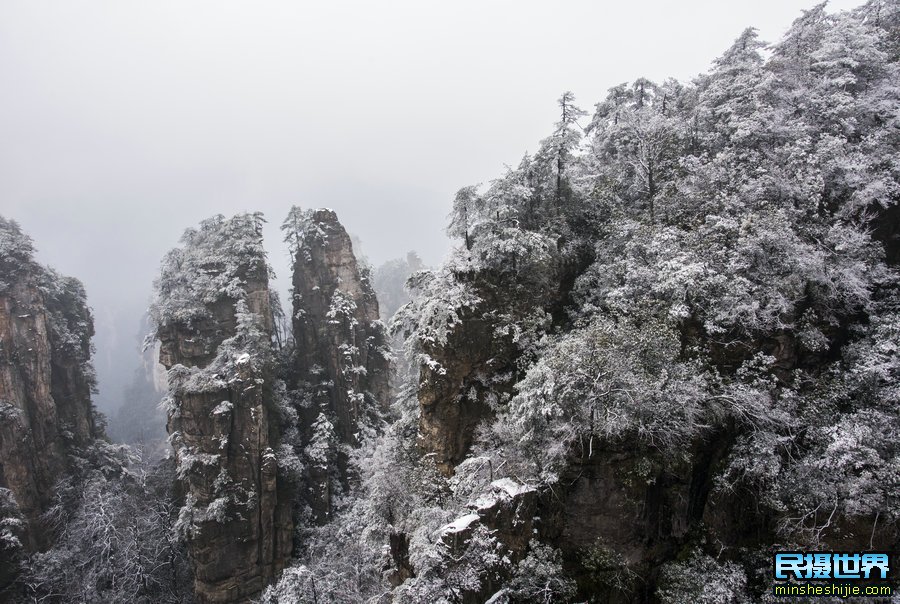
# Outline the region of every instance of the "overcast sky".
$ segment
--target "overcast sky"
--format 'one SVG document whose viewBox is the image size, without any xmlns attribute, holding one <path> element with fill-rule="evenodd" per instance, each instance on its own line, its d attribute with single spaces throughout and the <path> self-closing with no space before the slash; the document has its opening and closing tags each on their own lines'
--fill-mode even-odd
<svg viewBox="0 0 900 604">
<path fill-rule="evenodd" d="M 424 0 L 339 2 L 58 0 L 1 0 L 0 5 L 0 214 L 18 221 L 35 240 L 40 260 L 84 281 L 96 316 L 102 406 L 109 410 L 130 378 L 134 340 L 161 256 L 176 243 L 183 229 L 212 214 L 261 209 L 270 221 L 267 243 L 277 273 L 284 278 L 288 262 L 276 230 L 291 205 L 334 208 L 375 265 L 415 248 L 428 264 L 439 264 L 448 246 L 442 232 L 453 194 L 461 186 L 490 180 L 537 146 L 556 120 L 555 100 L 563 90 L 573 90 L 583 108 L 591 108 L 611 86 L 642 76 L 658 81 L 670 76 L 686 81 L 708 68 L 746 26 L 756 26 L 764 40 L 775 41 L 810 2 L 795 0 L 643 2 L 568 1 Z M 843 0 L 830 3 L 831 10 L 850 8 L 862 2 Z"/>
</svg>

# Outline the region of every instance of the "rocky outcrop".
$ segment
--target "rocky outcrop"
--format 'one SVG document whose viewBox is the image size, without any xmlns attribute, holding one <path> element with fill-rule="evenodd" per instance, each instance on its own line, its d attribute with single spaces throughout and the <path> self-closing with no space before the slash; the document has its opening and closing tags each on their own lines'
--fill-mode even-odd
<svg viewBox="0 0 900 604">
<path fill-rule="evenodd" d="M 160 346 L 160 362 L 169 369 L 168 429 L 187 499 L 176 527 L 187 539 L 195 577 L 196 600 L 210 603 L 243 602 L 259 592 L 284 566 L 292 550 L 291 492 L 285 481 L 279 479 L 276 451 L 281 440 L 274 398 L 274 371 L 271 345 L 273 318 L 268 281 L 269 272 L 261 242 L 261 218 L 257 215 L 238 215 L 228 221 L 220 216 L 203 222 L 199 231 L 187 231 L 184 248 L 175 250 L 166 257 L 158 285 L 159 295 L 153 309 Z"/>
<path fill-rule="evenodd" d="M 9 595 L 3 591 L 16 577 L 25 554 L 51 546 L 54 528 L 45 521 L 45 515 L 57 502 L 54 489 L 58 482 L 75 474 L 84 461 L 80 456 L 103 431 L 96 425 L 91 397 L 95 381 L 91 363 L 93 322 L 82 284 L 78 280 L 60 275 L 33 262 L 31 240 L 16 223 L 0 217 L 0 601 Z"/>
<path fill-rule="evenodd" d="M 704 516 L 708 509 L 713 467 L 720 462 L 730 440 L 724 437 L 699 440 L 689 453 L 681 458 L 667 458 L 651 448 L 627 445 L 619 446 L 608 445 L 594 450 L 590 457 L 574 459 L 561 483 L 565 486 L 554 493 L 544 493 L 539 508 L 541 538 L 560 548 L 569 571 L 578 582 L 582 592 L 596 594 L 605 601 L 616 602 L 650 601 L 660 568 L 663 563 L 674 558 L 691 539 L 700 536 Z M 728 545 L 749 545 L 747 541 Z"/>
<path fill-rule="evenodd" d="M 445 290 L 463 285 L 473 293 L 477 303 L 449 309 L 456 318 L 447 324 L 446 337 L 419 336 L 418 345 L 426 362 L 419 362 L 418 398 L 419 404 L 419 446 L 426 453 L 431 455 L 440 471 L 448 477 L 468 454 L 479 425 L 493 417 L 492 408 L 507 401 L 513 394 L 513 386 L 522 376 L 522 355 L 531 337 L 566 321 L 564 308 L 569 298 L 575 274 L 587 260 L 582 258 L 568 266 L 553 254 L 540 271 L 516 270 L 512 267 L 490 270 L 452 270 L 452 281 L 444 285 Z"/>
<path fill-rule="evenodd" d="M 477 530 L 484 531 L 495 539 L 505 561 L 516 564 L 526 556 L 533 535 L 537 533 L 536 524 L 540 494 L 536 488 L 518 483 L 508 478 L 504 478 L 492 482 L 478 498 L 468 504 L 468 512 L 438 530 L 439 537 L 451 559 L 464 560 Z M 476 604 L 487 601 L 504 582 L 509 579 L 509 567 L 494 569 L 496 574 L 492 578 L 489 573 L 486 581 L 474 583 L 479 587 L 462 589 L 460 601 L 466 604 Z M 413 575 L 413 569 L 403 567 L 404 560 L 394 555 L 393 560 L 396 567 L 391 576 L 399 578 Z"/>
<path fill-rule="evenodd" d="M 491 482 L 475 500 L 469 503 L 467 512 L 440 530 L 440 539 L 455 559 L 465 559 L 478 527 L 484 527 L 502 546 L 505 554 L 513 563 L 523 558 L 537 540 L 559 548 L 567 575 L 576 581 L 581 596 L 616 604 L 657 601 L 655 594 L 664 565 L 687 556 L 698 543 L 713 543 L 723 559 L 749 564 L 760 562 L 753 556 L 779 542 L 779 516 L 754 493 L 735 484 L 723 489 L 717 479 L 735 443 L 735 433 L 725 428 L 698 438 L 681 456 L 671 456 L 634 442 L 604 443 L 584 457 L 572 457 L 564 474 L 555 486 L 530 487 L 506 478 Z M 896 547 L 898 532 L 896 526 L 879 525 L 874 518 L 836 519 L 821 532 L 821 548 L 839 551 L 889 551 Z M 483 584 L 480 591 L 463 593 L 463 602 L 483 602 L 492 593 L 490 584 Z M 392 577 L 414 576 L 414 569 L 404 569 L 402 557 L 393 556 Z M 469 458 L 464 464 L 484 464 L 481 458 Z"/>
<path fill-rule="evenodd" d="M 332 481 L 347 484 L 347 461 L 337 444 L 357 446 L 363 434 L 376 430 L 390 403 L 390 351 L 383 325 L 379 318 L 378 302 L 370 282 L 368 269 L 356 260 L 350 237 L 331 209 L 304 210 L 293 208 L 284 226 L 291 244 L 293 259 L 293 320 L 294 352 L 291 371 L 295 388 L 302 392 L 306 401 L 300 409 L 301 437 L 308 460 L 308 486 L 306 498 L 316 520 L 323 523 L 329 516 L 333 492 Z"/>
<path fill-rule="evenodd" d="M 295 347 L 295 369 L 298 380 L 318 387 L 327 398 L 327 406 L 337 419 L 335 426 L 341 441 L 355 444 L 358 430 L 367 413 L 386 409 L 390 400 L 389 382 L 390 358 L 383 325 L 379 318 L 378 302 L 369 280 L 368 270 L 361 268 L 354 254 L 350 237 L 331 209 L 320 209 L 305 213 L 294 253 L 293 276 L 293 328 Z"/>
<path fill-rule="evenodd" d="M 537 488 L 519 484 L 510 478 L 504 478 L 492 482 L 483 494 L 467 505 L 472 512 L 441 530 L 441 537 L 445 544 L 452 548 L 458 548 L 462 537 L 468 533 L 478 524 L 485 526 L 504 545 L 512 561 L 517 562 L 525 556 L 534 528 L 535 515 L 538 509 L 539 495 Z"/>
<path fill-rule="evenodd" d="M 46 546 L 48 536 L 39 519 L 52 503 L 54 484 L 70 472 L 70 453 L 92 441 L 98 435 L 91 398 L 95 377 L 90 363 L 93 323 L 81 283 L 75 279 L 64 277 L 32 261 L 30 239 L 20 231 L 16 223 L 0 218 L 0 331 L 0 488 L 8 488 L 29 525 L 25 538 L 32 548 Z"/>
<path fill-rule="evenodd" d="M 432 456 L 439 470 L 449 476 L 468 452 L 474 438 L 476 427 L 492 414 L 486 397 L 511 393 L 518 352 L 509 338 L 496 335 L 496 326 L 489 316 L 475 316 L 465 317 L 449 335 L 446 345 L 425 344 L 424 350 L 435 363 L 420 365 L 418 396 L 420 409 L 419 422 L 419 446 Z"/>
</svg>

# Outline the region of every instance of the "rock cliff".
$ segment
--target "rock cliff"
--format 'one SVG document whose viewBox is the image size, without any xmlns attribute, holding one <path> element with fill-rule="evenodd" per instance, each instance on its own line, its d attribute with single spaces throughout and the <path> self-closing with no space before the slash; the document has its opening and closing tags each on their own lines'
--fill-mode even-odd
<svg viewBox="0 0 900 604">
<path fill-rule="evenodd" d="M 184 247 L 172 251 L 166 258 L 158 285 L 159 296 L 152 311 L 160 344 L 160 362 L 169 369 L 168 430 L 176 454 L 179 476 L 185 485 L 187 501 L 176 527 L 187 539 L 195 576 L 195 595 L 200 602 L 241 602 L 258 593 L 284 565 L 292 550 L 291 495 L 286 482 L 279 479 L 276 453 L 280 437 L 274 399 L 274 372 L 271 343 L 273 319 L 268 282 L 269 271 L 261 241 L 261 219 L 259 215 L 239 215 L 227 220 L 220 216 L 204 221 L 198 231 L 189 230 L 183 239 Z"/>
<path fill-rule="evenodd" d="M 7 503 L 15 506 L 27 523 L 21 535 L 25 549 L 45 548 L 51 536 L 40 518 L 53 502 L 55 483 L 70 473 L 72 461 L 70 455 L 96 438 L 100 432 L 95 423 L 91 397 L 95 377 L 90 363 L 93 322 L 81 283 L 33 262 L 31 241 L 14 222 L 0 217 L 0 491 L 6 488 L 13 499 Z M 0 575 L 0 588 L 5 579 Z"/>
<path fill-rule="evenodd" d="M 291 370 L 295 386 L 303 391 L 307 401 L 301 410 L 301 430 L 310 462 L 308 501 L 318 522 L 324 521 L 330 513 L 332 493 L 331 479 L 347 484 L 346 456 L 338 451 L 341 445 L 357 446 L 364 435 L 377 428 L 380 416 L 387 410 L 390 399 L 390 353 L 383 324 L 379 319 L 378 302 L 370 282 L 368 270 L 356 260 L 350 237 L 332 210 L 322 209 L 304 211 L 294 208 L 284 226 L 291 244 L 293 259 L 292 291 L 294 352 Z M 333 430 L 333 443 L 328 445 Z"/>
<path fill-rule="evenodd" d="M 425 453 L 432 455 L 439 470 L 447 477 L 468 454 L 479 425 L 492 418 L 495 405 L 505 402 L 514 392 L 514 384 L 522 377 L 523 353 L 533 337 L 560 320 L 554 317 L 562 314 L 562 305 L 568 298 L 572 286 L 571 267 L 562 265 L 555 254 L 550 254 L 541 270 L 515 270 L 512 264 L 501 269 L 474 271 L 469 267 L 455 268 L 439 279 L 450 278 L 442 287 L 452 289 L 462 283 L 471 293 L 471 303 L 448 299 L 432 305 L 443 307 L 437 312 L 453 314 L 446 320 L 440 320 L 443 337 L 436 337 L 420 331 L 416 342 L 422 354 L 419 364 L 417 396 L 419 407 L 419 445 Z M 432 294 L 421 292 L 420 299 L 428 299 Z M 407 308 L 416 309 L 416 301 Z"/>
<path fill-rule="evenodd" d="M 327 398 L 329 408 L 337 418 L 336 429 L 342 441 L 353 444 L 365 414 L 386 408 L 389 401 L 389 363 L 383 326 L 379 319 L 378 302 L 369 280 L 368 271 L 361 268 L 354 254 L 350 237 L 332 210 L 320 209 L 307 213 L 294 253 L 293 274 L 293 327 L 295 347 L 295 368 L 299 380 L 319 386 Z"/>
<path fill-rule="evenodd" d="M 64 277 L 32 261 L 30 241 L 14 223 L 0 218 L 0 233 L 3 243 L 0 259 L 0 418 L 0 487 L 11 489 L 21 510 L 32 524 L 31 540 L 34 545 L 44 541 L 38 518 L 52 500 L 54 483 L 66 472 L 68 465 L 67 454 L 77 447 L 87 444 L 98 435 L 90 399 L 95 377 L 90 363 L 93 322 L 81 283 L 75 279 Z"/>
<path fill-rule="evenodd" d="M 519 352 L 508 337 L 495 334 L 496 325 L 489 314 L 473 314 L 464 318 L 449 335 L 446 345 L 427 343 L 423 347 L 428 355 L 436 363 L 420 365 L 418 399 L 420 408 L 419 423 L 419 444 L 425 452 L 432 454 L 439 471 L 449 476 L 468 452 L 479 424 L 491 416 L 491 410 L 486 397 L 511 393 L 516 362 Z"/>
<path fill-rule="evenodd" d="M 348 235 L 331 210 L 294 211 L 289 219 L 289 238 L 293 243 L 293 343 L 283 348 L 273 345 L 279 308 L 269 288 L 270 272 L 262 245 L 261 215 L 239 215 L 227 220 L 219 215 L 184 233 L 183 246 L 172 251 L 164 260 L 152 314 L 159 343 L 159 360 L 168 370 L 167 426 L 187 500 L 175 528 L 186 538 L 195 577 L 194 595 L 201 602 L 242 602 L 259 593 L 285 565 L 293 549 L 295 521 L 305 522 L 308 517 L 297 505 L 305 502 L 313 523 L 323 523 L 330 517 L 335 493 L 349 486 L 348 449 L 376 430 L 389 401 L 390 355 L 367 271 L 358 264 Z"/>
</svg>

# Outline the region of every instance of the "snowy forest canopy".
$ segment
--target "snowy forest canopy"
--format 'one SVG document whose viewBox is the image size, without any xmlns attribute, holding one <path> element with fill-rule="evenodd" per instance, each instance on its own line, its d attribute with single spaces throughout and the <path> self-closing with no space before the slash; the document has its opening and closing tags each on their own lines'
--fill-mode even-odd
<svg viewBox="0 0 900 604">
<path fill-rule="evenodd" d="M 804 12 L 776 44 L 767 45 L 749 28 L 694 82 L 634 80 L 614 87 L 588 112 L 569 91 L 558 98 L 559 121 L 537 149 L 490 183 L 462 187 L 453 199 L 447 232 L 458 243 L 443 266 L 427 270 L 414 254 L 371 271 L 358 260 L 333 212 L 292 209 L 283 227 L 296 265 L 290 318 L 266 289 L 269 276 L 259 213 L 208 219 L 165 258 L 151 315 L 170 362 L 169 430 L 177 459 L 141 465 L 129 450 L 100 442 L 79 447 L 75 472 L 60 484 L 46 549 L 30 554 L 21 539 L 23 519 L 10 489 L 0 489 L 0 560 L 19 571 L 6 592 L 19 601 L 192 602 L 191 573 L 198 569 L 198 539 L 218 539 L 265 505 L 265 493 L 227 453 L 236 445 L 208 438 L 203 430 L 255 426 L 263 467 L 293 499 L 276 526 L 291 525 L 290 560 L 253 596 L 264 604 L 309 602 L 488 603 L 564 602 L 745 603 L 771 601 L 771 554 L 777 550 L 897 550 L 900 532 L 900 3 L 872 0 L 854 11 L 830 14 L 822 4 Z M 0 297 L 31 260 L 31 243 L 13 222 L 0 222 Z M 47 297 L 85 297 L 78 284 L 42 272 Z M 85 355 L 85 316 L 54 314 L 76 326 L 71 345 Z"/>
</svg>

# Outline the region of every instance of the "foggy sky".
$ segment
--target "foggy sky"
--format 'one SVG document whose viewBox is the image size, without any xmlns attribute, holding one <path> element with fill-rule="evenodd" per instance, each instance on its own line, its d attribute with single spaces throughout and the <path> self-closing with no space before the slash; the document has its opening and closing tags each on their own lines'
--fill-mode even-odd
<svg viewBox="0 0 900 604">
<path fill-rule="evenodd" d="M 589 110 L 613 85 L 642 76 L 659 81 L 671 76 L 686 81 L 706 70 L 746 26 L 756 26 L 763 40 L 776 41 L 811 0 L 641 2 L 464 0 L 460 1 L 406 0 L 394 2 L 153 1 L 3 0 L 0 4 L 0 214 L 16 220 L 35 239 L 39 260 L 84 281 L 96 318 L 101 408 L 114 409 L 137 363 L 136 336 L 160 259 L 186 228 L 213 214 L 260 209 L 268 217 L 267 246 L 283 290 L 289 264 L 277 229 L 291 205 L 334 208 L 345 226 L 362 240 L 364 252 L 375 265 L 415 249 L 428 264 L 438 264 L 449 246 L 443 232 L 453 193 L 462 186 L 491 180 L 549 134 L 556 117 L 555 100 L 564 89 L 574 91 L 581 106 Z M 850 8 L 862 2 L 845 0 L 831 3 L 831 10 Z"/>
</svg>

